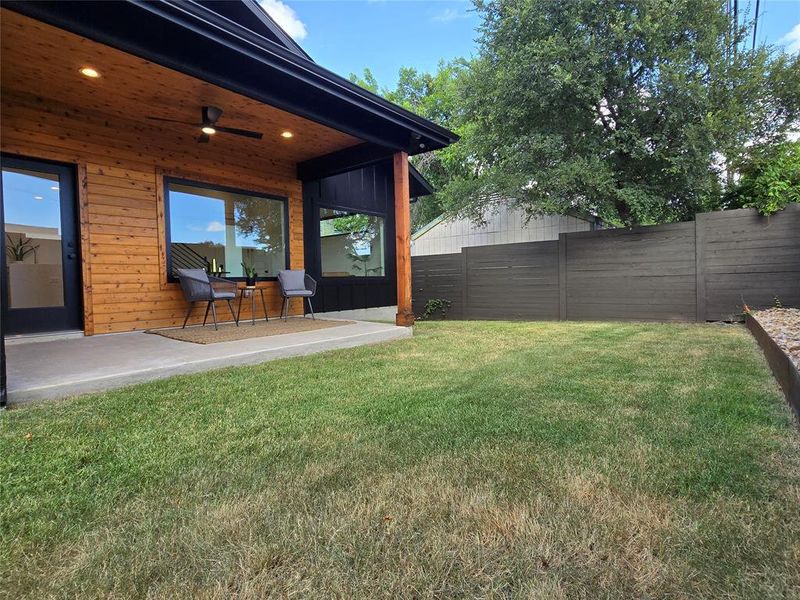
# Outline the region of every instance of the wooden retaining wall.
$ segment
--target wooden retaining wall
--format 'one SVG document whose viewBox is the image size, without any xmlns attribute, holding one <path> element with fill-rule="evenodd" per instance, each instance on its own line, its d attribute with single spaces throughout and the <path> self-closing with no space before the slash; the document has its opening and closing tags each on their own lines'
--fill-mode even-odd
<svg viewBox="0 0 800 600">
<path fill-rule="evenodd" d="M 464 248 L 461 253 L 413 257 L 414 314 L 422 314 L 428 299 L 439 298 L 453 302 L 447 318 L 466 319 L 519 319 L 693 321 L 741 320 L 743 302 L 754 308 L 771 306 L 776 296 L 784 306 L 800 306 L 800 205 L 794 204 L 772 217 L 761 217 L 752 208 L 701 214 L 692 222 L 645 227 L 560 234 L 559 241 L 536 242 Z"/>
</svg>

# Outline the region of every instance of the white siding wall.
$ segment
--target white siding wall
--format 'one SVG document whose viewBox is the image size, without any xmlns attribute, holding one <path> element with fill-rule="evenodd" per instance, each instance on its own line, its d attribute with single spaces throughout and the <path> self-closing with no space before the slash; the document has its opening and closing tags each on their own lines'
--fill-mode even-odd
<svg viewBox="0 0 800 600">
<path fill-rule="evenodd" d="M 454 253 L 458 253 L 464 247 L 535 241 L 557 240 L 559 233 L 591 230 L 591 222 L 573 216 L 545 216 L 532 219 L 525 225 L 525 214 L 521 211 L 503 206 L 498 211 L 489 215 L 487 225 L 483 227 L 478 226 L 468 219 L 446 220 L 437 224 L 412 241 L 412 255 L 416 256 Z"/>
</svg>

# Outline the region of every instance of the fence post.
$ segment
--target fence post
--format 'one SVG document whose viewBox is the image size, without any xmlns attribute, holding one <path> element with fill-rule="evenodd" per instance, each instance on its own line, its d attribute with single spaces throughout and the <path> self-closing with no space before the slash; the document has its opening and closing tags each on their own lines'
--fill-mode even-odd
<svg viewBox="0 0 800 600">
<path fill-rule="evenodd" d="M 706 277 L 704 265 L 705 243 L 705 230 L 704 223 L 700 223 L 706 219 L 705 215 L 701 214 L 696 214 L 695 219 L 695 263 L 696 273 L 696 321 L 702 323 L 706 321 Z"/>
<path fill-rule="evenodd" d="M 468 290 L 467 286 L 468 280 L 467 269 L 468 265 L 467 252 L 467 247 L 462 247 L 461 250 L 462 259 L 461 263 L 462 295 L 462 319 L 466 320 L 469 318 L 468 313 Z"/>
<path fill-rule="evenodd" d="M 559 256 L 558 260 L 559 274 L 558 286 L 559 288 L 559 320 L 567 320 L 567 233 L 559 233 Z"/>
</svg>

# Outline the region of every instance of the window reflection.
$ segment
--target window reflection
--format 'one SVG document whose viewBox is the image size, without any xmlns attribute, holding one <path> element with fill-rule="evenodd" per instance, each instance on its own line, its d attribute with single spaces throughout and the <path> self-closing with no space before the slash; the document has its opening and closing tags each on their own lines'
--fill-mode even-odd
<svg viewBox="0 0 800 600">
<path fill-rule="evenodd" d="M 323 277 L 372 277 L 385 275 L 384 252 L 384 218 L 379 216 L 322 208 L 320 212 L 320 228 L 322 273 Z"/>
<path fill-rule="evenodd" d="M 257 195 L 248 195 L 194 185 L 168 182 L 171 269 L 182 268 L 200 268 L 229 277 L 245 277 L 244 266 L 252 266 L 259 277 L 274 277 L 286 266 L 284 201 Z"/>
<path fill-rule="evenodd" d="M 14 309 L 19 309 L 64 306 L 64 293 L 61 218 L 61 202 L 58 176 L 54 174 L 11 168 L 2 168 L 3 202 L 6 238 L 5 243 L 8 288 L 8 307 Z"/>
</svg>

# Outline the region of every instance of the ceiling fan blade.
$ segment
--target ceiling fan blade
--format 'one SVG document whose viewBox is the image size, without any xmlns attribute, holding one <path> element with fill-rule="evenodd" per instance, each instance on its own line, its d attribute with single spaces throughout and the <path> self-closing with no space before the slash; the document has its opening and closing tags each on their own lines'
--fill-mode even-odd
<svg viewBox="0 0 800 600">
<path fill-rule="evenodd" d="M 222 109 L 212 106 L 202 106 L 202 117 L 204 125 L 214 125 L 223 113 Z"/>
<path fill-rule="evenodd" d="M 199 143 L 208 143 L 210 139 L 210 135 L 209 135 L 205 133 L 201 133 L 197 139 L 198 144 Z"/>
<path fill-rule="evenodd" d="M 153 116 L 147 116 L 146 118 L 150 120 L 175 123 L 186 125 L 195 126 L 199 127 L 200 125 L 196 123 L 187 122 L 173 119 L 157 117 Z"/>
<path fill-rule="evenodd" d="M 223 132 L 241 136 L 248 137 L 256 139 L 262 139 L 263 135 L 262 133 L 242 129 L 232 128 L 227 127 L 215 126 L 215 129 L 220 132 Z"/>
</svg>

